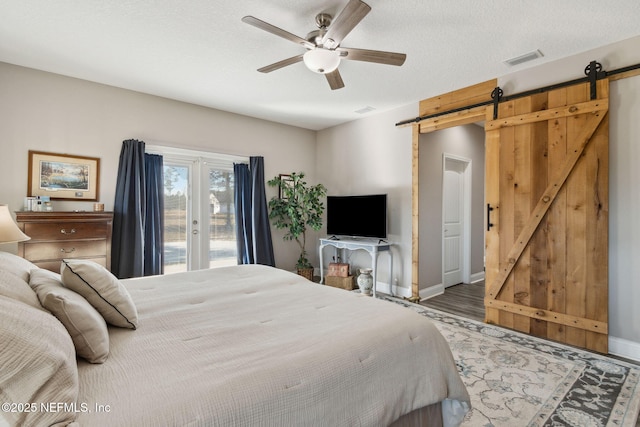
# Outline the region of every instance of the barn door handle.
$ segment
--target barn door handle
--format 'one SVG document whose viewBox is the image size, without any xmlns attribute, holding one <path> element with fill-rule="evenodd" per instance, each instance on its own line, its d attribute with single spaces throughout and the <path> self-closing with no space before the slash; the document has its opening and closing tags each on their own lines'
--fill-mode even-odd
<svg viewBox="0 0 640 427">
<path fill-rule="evenodd" d="M 495 226 L 494 225 L 491 221 L 490 216 L 491 218 L 491 211 L 493 211 L 495 209 L 489 205 L 491 204 L 487 204 L 487 231 L 490 231 L 491 227 Z"/>
</svg>

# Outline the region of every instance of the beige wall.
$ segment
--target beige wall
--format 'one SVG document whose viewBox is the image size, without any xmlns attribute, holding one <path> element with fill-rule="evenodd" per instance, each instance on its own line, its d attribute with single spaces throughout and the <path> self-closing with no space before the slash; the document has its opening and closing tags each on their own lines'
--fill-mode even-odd
<svg viewBox="0 0 640 427">
<path fill-rule="evenodd" d="M 356 195 L 380 193 L 386 193 L 388 206 L 388 239 L 395 244 L 393 252 L 394 268 L 392 281 L 396 287 L 393 292 L 403 296 L 411 296 L 411 166 L 411 156 L 412 132 L 411 127 L 396 127 L 395 123 L 417 115 L 417 104 L 412 104 L 389 112 L 385 112 L 318 132 L 317 159 L 317 172 L 319 181 L 327 187 L 329 195 Z M 386 255 L 380 255 L 378 278 L 382 291 L 390 281 Z M 371 265 L 370 255 L 363 251 L 355 251 L 351 258 L 352 270 Z M 325 268 L 331 257 L 331 249 L 327 247 L 325 254 Z"/>
<path fill-rule="evenodd" d="M 640 284 L 640 227 L 638 219 L 640 214 L 640 76 L 611 83 L 610 108 L 610 170 L 609 233 L 609 312 L 610 334 L 621 339 L 614 342 L 617 351 L 622 354 L 635 354 L 635 359 L 640 360 Z M 640 42 L 636 48 L 640 50 Z"/>
<path fill-rule="evenodd" d="M 122 141 L 133 138 L 156 144 L 163 144 L 206 151 L 247 156 L 258 155 L 265 157 L 265 177 L 268 179 L 280 173 L 305 171 L 311 182 L 315 181 L 315 132 L 121 89 L 11 65 L 0 62 L 0 183 L 0 203 L 8 204 L 11 211 L 20 210 L 27 192 L 27 176 L 28 150 L 34 150 L 97 157 L 101 158 L 100 189 L 100 200 L 108 211 L 113 208 L 116 175 Z M 291 242 L 282 242 L 280 231 L 274 231 L 274 249 L 278 266 L 292 270 L 297 258 L 297 246 Z M 54 202 L 55 210 L 92 209 L 90 202 Z M 16 252 L 16 244 L 0 245 L 0 250 Z M 267 187 L 268 198 L 276 194 L 275 189 Z"/>
</svg>

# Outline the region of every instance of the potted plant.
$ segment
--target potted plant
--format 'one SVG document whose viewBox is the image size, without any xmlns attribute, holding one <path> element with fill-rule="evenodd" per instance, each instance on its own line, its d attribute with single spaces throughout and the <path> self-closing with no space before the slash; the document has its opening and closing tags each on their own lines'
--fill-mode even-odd
<svg viewBox="0 0 640 427">
<path fill-rule="evenodd" d="M 295 240 L 300 248 L 300 255 L 296 263 L 297 273 L 313 281 L 313 267 L 307 258 L 306 245 L 306 229 L 320 230 L 322 226 L 322 215 L 324 211 L 323 198 L 326 194 L 326 189 L 321 183 L 310 187 L 304 179 L 305 174 L 302 172 L 286 175 L 279 175 L 268 181 L 268 186 L 279 187 L 279 196 L 272 198 L 269 202 L 269 216 L 276 228 L 286 230 L 283 240 Z"/>
</svg>

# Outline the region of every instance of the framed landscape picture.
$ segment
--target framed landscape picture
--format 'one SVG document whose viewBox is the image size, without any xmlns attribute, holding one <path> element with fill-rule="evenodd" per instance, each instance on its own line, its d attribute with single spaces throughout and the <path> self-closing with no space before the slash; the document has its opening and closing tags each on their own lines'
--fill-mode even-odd
<svg viewBox="0 0 640 427">
<path fill-rule="evenodd" d="M 100 159 L 98 158 L 34 151 L 29 150 L 28 177 L 28 196 L 48 196 L 52 199 L 71 200 L 98 201 L 99 189 L 99 173 Z"/>
</svg>

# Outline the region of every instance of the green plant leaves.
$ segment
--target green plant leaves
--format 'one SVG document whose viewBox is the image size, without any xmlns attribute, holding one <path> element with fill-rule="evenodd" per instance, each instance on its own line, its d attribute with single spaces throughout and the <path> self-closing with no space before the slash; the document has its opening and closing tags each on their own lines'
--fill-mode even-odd
<svg viewBox="0 0 640 427">
<path fill-rule="evenodd" d="M 280 196 L 272 198 L 269 202 L 269 217 L 276 228 L 287 230 L 283 240 L 295 240 L 300 247 L 301 253 L 296 266 L 298 268 L 307 268 L 312 266 L 306 256 L 306 229 L 310 228 L 317 231 L 323 227 L 322 216 L 324 212 L 324 198 L 326 194 L 326 188 L 321 184 L 310 186 L 304 179 L 305 174 L 302 172 L 287 175 L 279 175 L 268 181 L 268 186 L 278 187 Z"/>
</svg>

